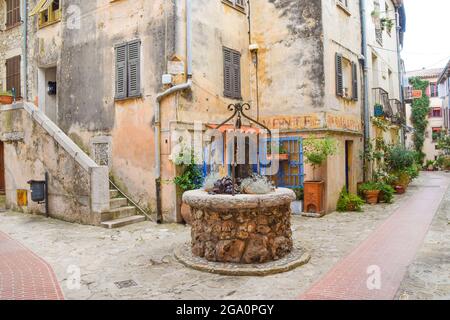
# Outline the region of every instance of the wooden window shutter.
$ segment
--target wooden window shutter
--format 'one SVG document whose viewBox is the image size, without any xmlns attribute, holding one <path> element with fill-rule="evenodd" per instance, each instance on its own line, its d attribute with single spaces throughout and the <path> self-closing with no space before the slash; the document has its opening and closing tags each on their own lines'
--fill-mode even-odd
<svg viewBox="0 0 450 320">
<path fill-rule="evenodd" d="M 336 58 L 335 56 L 336 63 L 335 61 L 336 73 L 336 92 L 337 96 L 343 96 L 343 72 L 342 55 L 338 53 L 336 53 Z"/>
<path fill-rule="evenodd" d="M 116 99 L 122 99 L 127 97 L 127 58 L 127 46 L 128 45 L 124 44 L 116 47 L 116 68 L 115 91 L 115 95 Z"/>
<path fill-rule="evenodd" d="M 233 67 L 232 63 L 233 59 L 231 50 L 227 48 L 223 48 L 224 70 L 224 96 L 226 97 L 233 98 L 232 83 L 233 71 Z"/>
<path fill-rule="evenodd" d="M 358 66 L 356 63 L 352 62 L 352 98 L 354 101 L 358 101 L 358 74 L 357 70 Z"/>
<path fill-rule="evenodd" d="M 128 96 L 133 97 L 140 96 L 141 92 L 140 75 L 140 49 L 141 43 L 138 39 L 137 41 L 129 42 L 128 47 Z"/>
<path fill-rule="evenodd" d="M 17 97 L 21 97 L 21 56 L 17 56 L 6 60 L 6 89 L 9 91 L 13 91 L 14 88 L 16 96 Z"/>
<path fill-rule="evenodd" d="M 232 85 L 233 98 L 237 99 L 241 99 L 241 56 L 239 52 L 233 52 L 232 57 L 233 55 L 233 62 L 232 60 L 233 68 L 233 82 L 232 80 L 233 87 Z"/>
<path fill-rule="evenodd" d="M 7 11 L 6 20 L 6 26 L 9 27 L 15 26 L 21 22 L 20 9 L 20 0 L 6 0 L 6 13 Z"/>
</svg>

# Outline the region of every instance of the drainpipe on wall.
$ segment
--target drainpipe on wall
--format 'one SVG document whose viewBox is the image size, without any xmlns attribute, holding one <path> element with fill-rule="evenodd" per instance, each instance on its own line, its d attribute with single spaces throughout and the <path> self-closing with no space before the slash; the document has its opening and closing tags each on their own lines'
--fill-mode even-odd
<svg viewBox="0 0 450 320">
<path fill-rule="evenodd" d="M 155 109 L 155 179 L 157 215 L 157 223 L 163 223 L 162 205 L 161 196 L 161 116 L 161 101 L 166 97 L 174 93 L 190 89 L 192 88 L 192 5 L 191 0 L 186 0 L 186 29 L 187 71 L 187 82 L 172 87 L 163 92 L 159 93 L 156 98 Z"/>
<path fill-rule="evenodd" d="M 402 66 L 401 55 L 400 34 L 402 29 L 400 25 L 400 19 L 399 8 L 397 5 L 396 10 L 396 19 L 397 41 L 397 59 L 398 63 L 399 85 L 399 97 L 403 108 L 405 99 L 404 100 L 403 83 L 404 79 L 403 78 L 403 71 Z M 401 142 L 403 146 L 406 146 L 405 135 L 405 129 L 402 125 L 401 130 Z"/>
<path fill-rule="evenodd" d="M 22 49 L 22 56 L 23 62 L 22 67 L 23 67 L 22 71 L 23 77 L 23 99 L 26 101 L 28 97 L 27 79 L 28 59 L 28 52 L 27 54 L 28 46 L 27 40 L 28 34 L 28 17 L 27 2 L 26 0 L 22 0 L 21 2 L 22 10 L 22 26 L 23 30 Z"/>
<path fill-rule="evenodd" d="M 367 13 L 366 0 L 360 0 L 361 27 L 362 39 L 363 70 L 364 92 L 364 111 L 363 109 L 364 117 L 364 146 L 365 150 L 368 150 L 370 143 L 370 119 L 369 96 L 369 83 L 368 74 L 369 70 L 368 65 L 368 57 L 367 34 L 367 28 L 366 15 Z M 368 176 L 366 170 L 363 170 L 364 176 L 364 181 L 367 181 Z"/>
</svg>

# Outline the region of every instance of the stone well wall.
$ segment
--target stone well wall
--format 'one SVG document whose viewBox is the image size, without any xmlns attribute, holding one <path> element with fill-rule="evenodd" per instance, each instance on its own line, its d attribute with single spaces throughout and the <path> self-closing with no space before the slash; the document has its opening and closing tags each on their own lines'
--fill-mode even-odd
<svg viewBox="0 0 450 320">
<path fill-rule="evenodd" d="M 242 263 L 246 264 L 267 262 L 280 259 L 292 251 L 293 245 L 292 237 L 290 204 L 295 199 L 295 195 L 290 189 L 277 189 L 276 192 L 266 195 L 238 195 L 234 197 L 226 195 L 209 195 L 204 191 L 198 190 L 185 193 L 182 200 L 191 207 L 192 215 L 192 246 L 193 254 L 215 262 Z"/>
</svg>

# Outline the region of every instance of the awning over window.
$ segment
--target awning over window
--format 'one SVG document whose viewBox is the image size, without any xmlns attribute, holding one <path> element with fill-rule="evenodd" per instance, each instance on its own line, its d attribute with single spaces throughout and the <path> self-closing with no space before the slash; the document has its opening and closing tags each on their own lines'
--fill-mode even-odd
<svg viewBox="0 0 450 320">
<path fill-rule="evenodd" d="M 52 4 L 53 0 L 40 0 L 34 9 L 30 12 L 29 16 L 33 16 L 43 11 L 47 10 L 50 6 Z"/>
</svg>

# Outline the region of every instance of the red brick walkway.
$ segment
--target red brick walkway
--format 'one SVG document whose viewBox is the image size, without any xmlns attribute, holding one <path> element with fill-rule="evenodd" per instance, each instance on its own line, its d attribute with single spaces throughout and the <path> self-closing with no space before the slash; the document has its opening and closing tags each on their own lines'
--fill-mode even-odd
<svg viewBox="0 0 450 320">
<path fill-rule="evenodd" d="M 0 300 L 63 300 L 64 296 L 53 271 L 47 263 L 18 242 L 12 239 L 0 231 Z"/>
<path fill-rule="evenodd" d="M 420 186 L 416 193 L 351 253 L 336 265 L 317 283 L 299 298 L 305 300 L 393 300 L 406 272 L 406 267 L 412 263 L 424 239 L 449 185 L 450 179 L 432 174 L 426 174 L 424 181 L 424 185 Z M 352 241 L 351 234 L 348 241 Z"/>
</svg>

